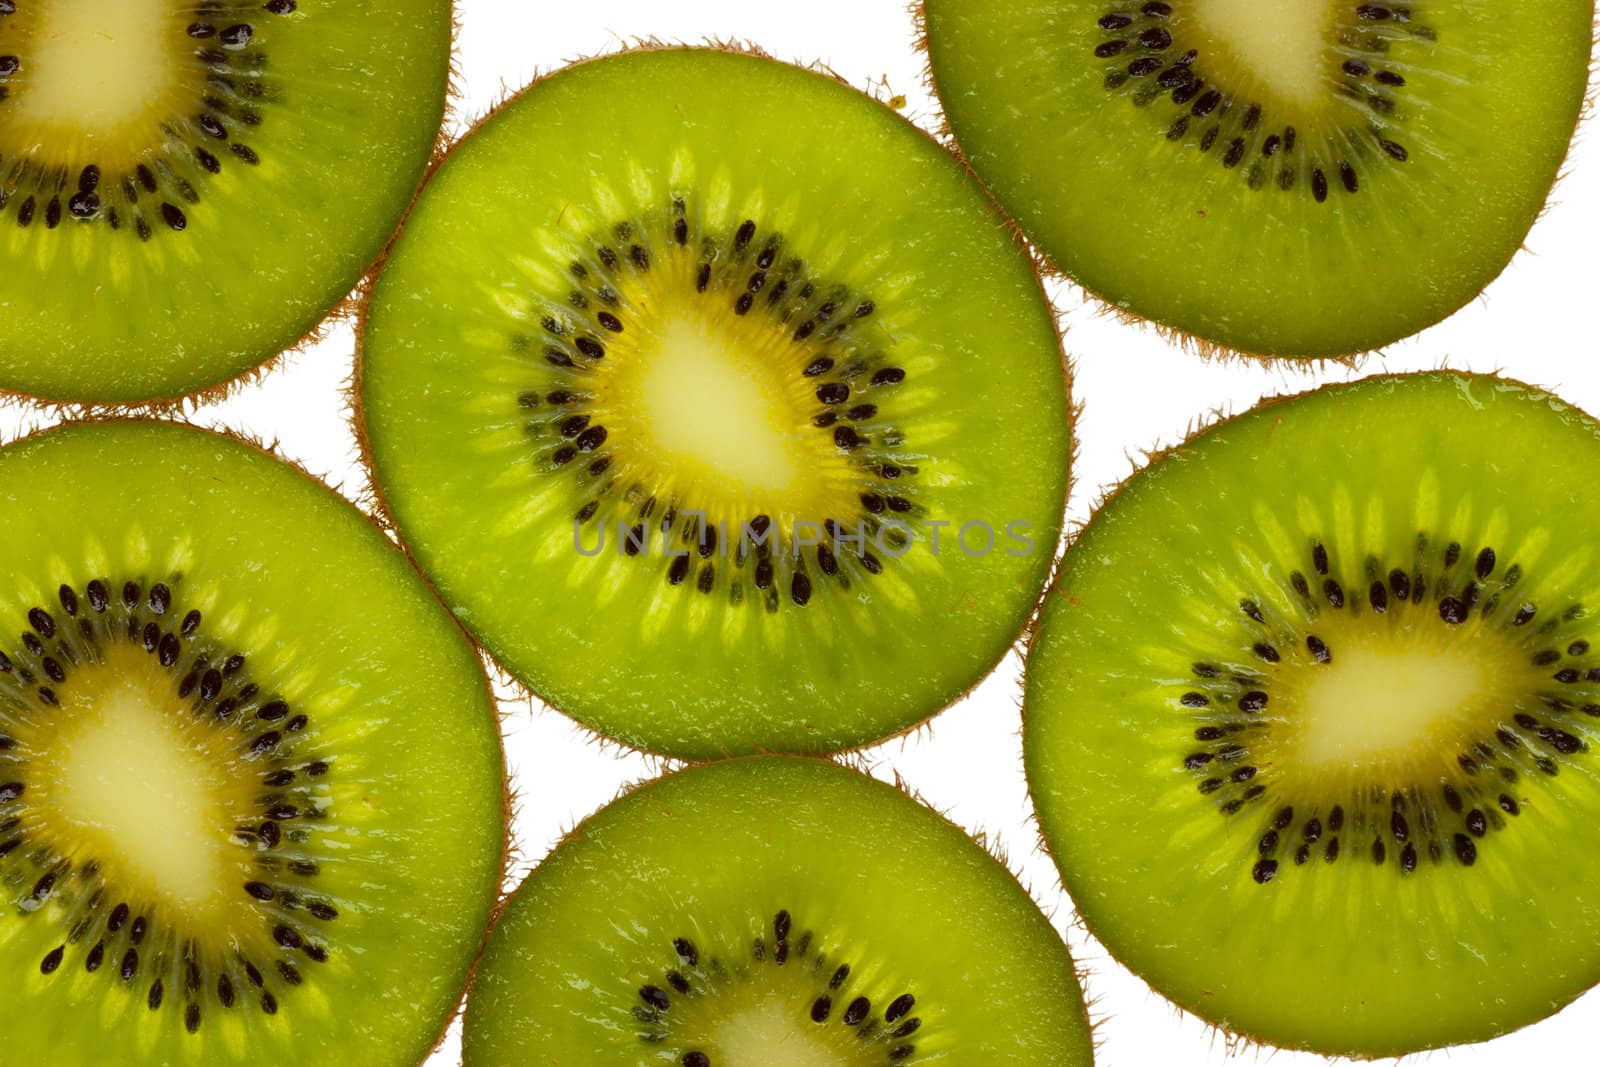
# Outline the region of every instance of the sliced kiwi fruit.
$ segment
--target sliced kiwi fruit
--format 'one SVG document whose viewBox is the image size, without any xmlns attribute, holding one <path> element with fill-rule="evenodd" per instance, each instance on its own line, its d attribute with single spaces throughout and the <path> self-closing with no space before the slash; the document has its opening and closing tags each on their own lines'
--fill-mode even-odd
<svg viewBox="0 0 1600 1067">
<path fill-rule="evenodd" d="M 1040 1067 L 1087 1067 L 1093 1060 L 1089 1028 L 1072 961 L 1056 932 L 1009 872 L 960 830 L 891 786 L 823 760 L 767 755 L 696 767 L 638 788 L 577 827 L 509 899 L 483 957 L 468 1004 L 463 1041 L 466 1067 L 555 1063 L 605 1067 L 915 1067 L 922 1064 L 1028 1064 Z"/>
<path fill-rule="evenodd" d="M 1544 204 L 1572 137 L 1585 95 L 1594 12 L 1591 0 L 1531 0 L 1510 11 L 1488 3 L 1421 0 L 1400 4 L 1330 0 L 925 0 L 924 11 L 929 68 L 960 146 L 995 194 L 1055 265 L 1114 309 L 1153 321 L 1201 349 L 1296 357 L 1334 357 L 1379 348 L 1436 323 L 1478 295 L 1512 258 Z"/>
<path fill-rule="evenodd" d="M 366 306 L 357 391 L 379 491 L 411 551 L 470 630 L 533 692 L 601 733 L 638 747 L 695 759 L 759 751 L 830 751 L 866 743 L 919 723 L 965 692 L 1006 654 L 1041 592 L 1064 510 L 1071 422 L 1058 337 L 1035 270 L 965 171 L 935 142 L 876 101 L 824 75 L 752 55 L 704 49 L 639 50 L 574 66 L 533 85 L 456 147 L 421 195 Z"/>
<path fill-rule="evenodd" d="M 0 528 L 6 530 L 0 586 L 0 1021 L 5 1063 L 157 1065 L 416 1065 L 450 1018 L 490 918 L 504 863 L 503 775 L 496 722 L 480 663 L 453 621 L 373 524 L 330 491 L 250 445 L 205 432 L 161 423 L 94 423 L 55 430 L 0 449 Z"/>
<path fill-rule="evenodd" d="M 350 291 L 399 223 L 438 139 L 449 75 L 452 6 L 449 0 L 397 0 L 384 4 L 327 0 L 0 0 L 0 381 L 0 388 L 57 401 L 112 403 L 168 400 L 240 377 L 298 342 Z"/>
<path fill-rule="evenodd" d="M 1594 907 L 1592 859 L 1600 853 L 1600 501 L 1582 487 L 1600 466 L 1600 424 L 1545 392 L 1496 377 L 1435 373 L 1346 384 L 1263 406 L 1201 432 L 1130 479 L 1100 509 L 1069 550 L 1031 646 L 1026 685 L 1025 767 L 1046 840 L 1088 927 L 1114 954 L 1176 1003 L 1225 1029 L 1277 1045 L 1374 1057 L 1491 1038 L 1546 1016 L 1600 980 L 1600 911 Z"/>
</svg>

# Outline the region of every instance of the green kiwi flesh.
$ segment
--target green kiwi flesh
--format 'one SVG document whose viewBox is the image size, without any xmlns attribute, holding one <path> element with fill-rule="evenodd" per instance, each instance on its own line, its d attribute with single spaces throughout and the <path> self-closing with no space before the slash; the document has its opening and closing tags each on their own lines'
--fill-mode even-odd
<svg viewBox="0 0 1600 1067">
<path fill-rule="evenodd" d="M 244 442 L 163 423 L 90 423 L 53 430 L 0 449 L 0 527 L 6 531 L 0 597 L 0 1018 L 5 1063 L 183 1065 L 269 1064 L 411 1067 L 424 1057 L 447 1024 L 489 923 L 503 866 L 505 797 L 496 719 L 479 660 L 449 616 L 367 517 L 304 475 Z"/>
<path fill-rule="evenodd" d="M 931 72 L 959 145 L 1001 202 L 1057 267 L 1116 310 L 1149 319 L 1199 345 L 1267 356 L 1334 357 L 1380 348 L 1438 322 L 1478 295 L 1517 252 L 1557 176 L 1584 101 L 1594 14 L 1591 0 L 1533 0 L 1510 9 L 1482 0 L 1396 4 L 1335 0 L 925 0 L 925 29 Z"/>
<path fill-rule="evenodd" d="M 449 75 L 452 6 L 449 0 L 358 0 L 0 0 L 0 362 L 0 388 L 60 402 L 117 403 L 174 399 L 240 377 L 298 342 L 353 288 L 397 226 L 436 145 Z"/>
<path fill-rule="evenodd" d="M 363 426 L 380 493 L 412 553 L 469 630 L 534 693 L 603 734 L 641 748 L 696 759 L 759 751 L 822 752 L 865 744 L 923 721 L 969 689 L 1007 653 L 1040 594 L 1062 522 L 1071 420 L 1057 334 L 1030 261 L 950 154 L 886 107 L 827 76 L 743 53 L 647 49 L 578 64 L 533 85 L 455 148 L 422 193 L 366 306 L 359 374 Z"/>
<path fill-rule="evenodd" d="M 1025 768 L 1045 838 L 1087 926 L 1111 952 L 1179 1005 L 1235 1034 L 1332 1055 L 1383 1056 L 1488 1039 L 1545 1017 L 1600 980 L 1600 916 L 1592 897 L 1600 849 L 1600 568 L 1600 502 L 1585 486 L 1600 465 L 1600 425 L 1548 393 L 1495 377 L 1433 373 L 1339 385 L 1261 407 L 1202 431 L 1131 478 L 1102 507 L 1070 548 L 1031 645 L 1026 684 Z"/>
<path fill-rule="evenodd" d="M 582 823 L 511 896 L 492 935 L 469 998 L 463 1037 L 466 1067 L 556 1063 L 603 1067 L 916 1067 L 923 1064 L 1028 1064 L 1037 1067 L 1089 1067 L 1093 1045 L 1072 961 L 1050 923 L 1007 871 L 960 830 L 889 785 L 823 761 L 794 757 L 755 757 L 697 767 L 643 786 Z"/>
</svg>

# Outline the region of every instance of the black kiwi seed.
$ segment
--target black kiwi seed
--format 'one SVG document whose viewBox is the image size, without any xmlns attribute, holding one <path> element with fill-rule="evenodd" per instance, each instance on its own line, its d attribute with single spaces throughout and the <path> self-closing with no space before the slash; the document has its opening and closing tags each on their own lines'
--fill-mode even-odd
<svg viewBox="0 0 1600 1067">
<path fill-rule="evenodd" d="M 903 994 L 895 999 L 885 1011 L 884 1020 L 886 1024 L 894 1024 L 911 1012 L 915 1005 L 915 997 L 910 994 Z"/>
<path fill-rule="evenodd" d="M 1410 594 L 1410 581 L 1407 575 L 1402 571 L 1395 569 L 1390 572 L 1389 579 L 1390 587 L 1396 599 L 1402 601 L 1407 600 Z"/>
<path fill-rule="evenodd" d="M 1369 601 L 1375 612 L 1383 613 L 1387 610 L 1388 598 L 1388 592 L 1383 583 L 1374 581 L 1369 590 Z"/>
</svg>

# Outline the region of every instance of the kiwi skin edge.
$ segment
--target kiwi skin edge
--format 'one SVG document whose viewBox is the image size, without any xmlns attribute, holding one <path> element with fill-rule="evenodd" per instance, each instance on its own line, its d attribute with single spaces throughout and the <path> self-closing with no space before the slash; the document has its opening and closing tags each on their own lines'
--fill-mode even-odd
<svg viewBox="0 0 1600 1067">
<path fill-rule="evenodd" d="M 346 387 L 347 417 L 359 449 L 360 462 L 371 481 L 369 502 L 374 521 L 390 534 L 437 598 L 443 599 L 400 532 L 378 476 L 366 425 L 363 380 L 366 326 L 374 288 L 419 198 L 426 190 L 445 159 L 477 133 L 500 110 L 550 76 L 590 62 L 633 52 L 674 51 L 685 48 L 659 39 L 638 37 L 624 42 L 616 51 L 595 53 L 535 76 L 517 91 L 508 90 L 430 163 L 406 217 L 359 289 L 355 310 L 355 355 L 352 373 Z M 994 219 L 1006 228 L 1015 246 L 1031 265 L 1041 299 L 1054 320 L 1067 399 L 1068 429 L 1071 451 L 1068 457 L 1067 491 L 1058 513 L 1063 519 L 1075 484 L 1073 476 L 1078 452 L 1077 421 L 1082 407 L 1071 394 L 1075 362 L 1063 346 L 1062 313 L 1044 285 L 1045 260 L 995 203 L 965 158 L 952 148 L 952 144 L 906 119 L 876 95 L 859 89 L 824 63 L 793 64 L 827 77 L 884 107 L 957 163 L 990 202 Z M 919 722 L 865 744 L 838 750 L 835 755 L 854 755 L 926 732 L 938 716 L 967 697 L 991 676 L 1011 651 L 1022 656 L 1039 610 L 1052 587 L 1067 530 L 1064 520 L 1047 582 L 1039 592 L 1020 629 L 1003 653 L 967 688 Z M 497 675 L 533 700 L 562 714 L 587 737 L 603 746 L 614 746 L 619 751 L 649 753 L 579 722 L 558 705 L 548 703 L 496 665 Z M 712 39 L 693 47 L 783 63 L 765 50 L 746 42 Z M 485 658 L 494 663 L 486 648 L 469 633 L 469 639 Z"/>
<path fill-rule="evenodd" d="M 295 459 L 282 454 L 277 445 L 231 429 L 202 426 L 174 414 L 164 417 L 121 418 L 102 413 L 80 415 L 49 426 L 36 425 L 10 439 L 0 435 L 0 448 L 45 437 L 63 429 L 103 423 L 142 422 L 184 427 L 246 446 L 271 457 L 311 483 L 316 488 L 335 497 L 361 515 L 392 546 L 395 535 L 367 508 L 345 497 Z M 503 730 L 495 730 L 495 741 L 500 760 L 502 783 L 502 840 L 500 864 L 500 890 L 490 912 L 490 923 L 481 936 L 466 971 L 465 979 L 445 1020 L 429 1048 L 429 1057 L 438 1051 L 464 1010 L 467 994 L 473 983 L 490 936 L 510 895 L 508 887 L 517 846 L 512 834 L 517 797 L 506 760 Z M 494 695 L 493 678 L 485 663 L 482 650 L 441 601 L 438 606 L 475 654 L 483 681 L 498 718 L 504 720 L 505 714 Z M 265 373 L 266 368 L 259 368 L 223 387 L 230 390 L 251 381 L 256 374 Z M 431 597 L 438 601 L 437 593 L 423 575 L 418 574 Z M 409 565 L 416 570 L 409 554 L 401 552 Z"/>
<path fill-rule="evenodd" d="M 1316 375 L 1337 368 L 1358 369 L 1369 355 L 1384 356 L 1386 347 L 1330 356 L 1290 357 L 1243 350 L 1219 343 L 1125 309 L 1085 286 L 1057 266 L 1025 233 L 1022 226 L 1000 203 L 962 151 L 942 104 L 943 99 L 932 66 L 925 0 L 910 0 L 908 7 L 914 23 L 913 47 L 922 57 L 922 82 L 939 106 L 935 138 L 960 160 L 994 204 L 997 216 L 1030 251 L 1045 278 L 1071 287 L 1083 296 L 1097 314 L 1109 316 L 1128 328 L 1150 328 L 1166 343 L 1203 360 L 1226 366 L 1241 364 L 1268 368 L 1285 361 Z M 1535 226 L 1554 206 L 1556 190 L 1568 173 L 1573 149 L 1600 102 L 1600 7 L 1597 7 L 1592 30 L 1590 75 L 1579 116 L 1556 176 L 1534 218 Z M 1451 318 L 1468 304 L 1480 299 L 1520 255 L 1531 252 L 1525 241 L 1485 284 L 1484 288 L 1450 314 Z M 1393 343 L 1398 344 L 1416 337 L 1417 333 Z M 1152 461 L 1170 449 L 1150 456 Z M 1097 512 L 1104 499 L 1092 509 Z"/>
<path fill-rule="evenodd" d="M 1054 567 L 1047 596 L 1071 596 L 1067 591 L 1057 588 L 1056 582 L 1067 554 L 1071 552 L 1080 532 L 1139 475 L 1187 447 L 1193 440 L 1229 425 L 1240 417 L 1276 408 L 1317 393 L 1332 383 L 1325 383 L 1295 392 L 1272 395 L 1236 413 L 1218 409 L 1193 421 L 1181 442 L 1144 453 L 1143 460 L 1117 484 L 1101 492 L 1091 507 L 1089 516 L 1068 535 L 1066 548 Z M 1133 974 L 1178 1017 L 1199 1023 L 1213 1041 L 1220 1035 L 1229 1055 L 1269 1054 L 1281 1051 L 1304 1051 L 1277 1045 L 1249 1032 L 1232 1029 L 1199 1016 L 1165 994 L 1132 969 L 1112 948 L 1102 941 L 1079 912 L 1075 917 L 1076 924 L 1093 938 L 1109 959 Z M 1375 374 L 1371 378 L 1403 378 L 1421 375 L 1446 375 L 1464 380 L 1485 380 L 1543 393 L 1547 390 L 1497 371 L 1478 374 L 1442 365 L 1432 370 L 1394 374 Z M 1036 837 L 1036 849 L 1056 867 L 1055 888 L 1070 901 L 1071 895 L 1038 816 L 1031 782 L 1025 785 Z M 1026 671 L 1019 681 L 1017 698 L 1022 718 L 1022 735 L 1027 733 Z M 1031 663 L 1033 641 L 1037 633 L 1037 614 L 1027 633 L 1024 644 L 1025 663 Z M 1463 1046 L 1450 1046 L 1407 1054 L 1405 1059 L 1455 1047 L 1477 1047 L 1499 1038 L 1488 1038 Z M 1561 402 L 1593 422 L 1600 423 L 1589 411 L 1565 399 Z M 1342 1054 L 1357 1061 L 1387 1058 L 1387 1053 L 1358 1054 Z M 1568 1001 L 1554 1007 L 1546 1019 L 1551 1018 L 1582 996 L 1581 992 Z M 1512 1030 L 1498 1036 L 1509 1036 Z"/>
</svg>

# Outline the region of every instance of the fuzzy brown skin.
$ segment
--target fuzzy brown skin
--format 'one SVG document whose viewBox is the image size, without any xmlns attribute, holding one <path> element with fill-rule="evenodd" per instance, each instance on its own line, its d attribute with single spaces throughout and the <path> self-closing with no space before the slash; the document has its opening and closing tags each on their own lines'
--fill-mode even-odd
<svg viewBox="0 0 1600 1067">
<path fill-rule="evenodd" d="M 1144 462 L 1114 487 L 1103 491 L 1093 507 L 1089 518 L 1078 524 L 1055 568 L 1058 576 L 1079 535 L 1098 512 L 1117 497 L 1138 474 L 1211 433 L 1248 414 L 1278 407 L 1330 387 L 1326 385 L 1265 398 L 1245 411 L 1233 413 L 1216 410 L 1196 420 L 1180 444 L 1144 452 Z M 1177 1017 L 1201 1022 L 1212 1037 L 1221 1037 L 1230 1055 L 1249 1053 L 1276 1053 L 1280 1048 L 1251 1034 L 1229 1030 L 1201 1018 L 1170 999 L 1159 990 L 1145 983 L 1150 992 L 1164 1002 Z M 1061 877 L 1034 803 L 1031 783 L 1025 783 L 1031 811 L 1027 819 L 1034 827 L 1036 849 L 1057 868 L 1056 888 L 1071 901 L 1071 892 Z M 1375 378 L 1404 378 L 1426 373 L 1444 373 L 1463 378 L 1488 378 L 1540 391 L 1549 391 L 1495 371 L 1481 374 L 1442 366 L 1433 371 L 1371 375 L 1367 380 Z M 1027 730 L 1026 671 L 1031 665 L 1032 646 L 1037 633 L 1038 615 L 1024 639 L 1024 674 L 1019 680 L 1017 698 L 1022 717 L 1021 736 L 1025 739 Z M 1075 905 L 1074 925 L 1095 939 L 1108 958 L 1129 972 L 1134 973 L 1090 928 Z M 1057 586 L 1054 576 L 1046 594 L 1071 598 L 1071 592 Z M 1563 400 L 1567 405 L 1599 423 L 1589 411 Z M 1353 1057 L 1324 1056 L 1329 1063 Z M 1389 1057 L 1374 1056 L 1362 1058 L 1372 1060 Z"/>
<path fill-rule="evenodd" d="M 277 441 L 269 443 L 256 436 L 232 430 L 198 425 L 176 413 L 160 417 L 124 418 L 102 412 L 81 415 L 47 426 L 36 425 L 11 440 L 0 439 L 0 447 L 38 438 L 79 425 L 115 422 L 153 422 L 185 427 L 242 444 L 262 452 L 288 467 L 321 490 L 337 497 L 352 507 L 388 540 L 393 541 L 393 533 L 370 513 L 350 500 L 328 481 L 313 474 L 300 462 L 279 452 Z M 506 758 L 503 731 L 497 731 L 502 781 L 502 843 L 500 865 L 501 892 L 491 912 L 491 923 L 480 938 L 462 986 L 446 1019 L 434 1040 L 424 1062 L 443 1045 L 449 1031 L 464 1010 L 467 992 L 475 977 L 491 932 L 508 897 L 512 870 L 514 845 L 511 835 L 515 796 Z M 498 716 L 503 719 L 504 713 L 494 695 L 491 676 L 482 651 L 438 597 L 432 586 L 424 580 L 424 584 L 457 631 L 474 651 L 485 686 Z"/>
<path fill-rule="evenodd" d="M 1369 356 L 1385 357 L 1386 347 L 1326 357 L 1277 356 L 1234 348 L 1145 317 L 1116 305 L 1067 274 L 1036 246 L 1017 221 L 1009 215 L 967 159 L 943 110 L 943 97 L 934 74 L 928 44 L 928 31 L 925 0 L 911 0 L 908 9 L 914 24 L 913 46 L 923 57 L 923 82 L 940 109 L 937 119 L 936 137 L 947 149 L 963 161 L 1017 237 L 1031 251 L 1044 277 L 1068 285 L 1082 294 L 1096 315 L 1112 318 L 1124 326 L 1151 329 L 1167 343 L 1204 360 L 1228 367 L 1239 365 L 1268 367 L 1287 362 L 1319 373 L 1330 367 L 1362 368 Z M 1600 92 L 1600 7 L 1598 5 L 1592 37 L 1589 85 L 1560 171 L 1534 219 L 1535 224 L 1547 214 L 1555 202 L 1555 191 L 1568 172 L 1571 155 L 1587 122 L 1592 118 Z M 1489 281 L 1475 299 L 1483 299 L 1488 286 L 1510 267 L 1509 263 Z M 1525 243 L 1518 248 L 1517 256 L 1531 252 Z"/>
<path fill-rule="evenodd" d="M 365 329 L 375 285 L 404 228 L 404 223 L 363 285 L 356 315 L 356 356 L 347 390 L 348 418 L 371 483 L 371 507 L 376 520 L 389 531 L 438 597 L 438 593 L 398 529 L 378 473 L 367 433 L 363 396 L 364 346 Z M 1050 309 L 1056 325 L 1063 379 L 1068 393 L 1070 454 L 1067 494 L 1060 503 L 1065 537 L 1065 510 L 1073 487 L 1070 471 L 1078 451 L 1076 428 L 1081 406 L 1071 398 L 1073 361 L 1061 345 L 1060 312 L 1050 297 L 1041 274 L 1043 260 L 985 192 L 991 203 L 992 216 L 1009 232 L 1015 246 L 1032 264 L 1040 296 Z M 472 137 L 503 108 L 553 74 L 610 56 L 640 51 L 677 50 L 686 47 L 640 37 L 614 51 L 582 58 L 558 69 L 535 76 L 524 88 L 506 94 L 486 111 L 431 165 L 418 196 L 423 195 L 443 160 Z M 838 752 L 857 753 L 930 730 L 931 720 L 968 696 L 997 669 L 1012 650 L 1020 654 L 1027 635 L 1050 587 L 1047 581 L 1025 623 L 1009 645 L 969 688 L 919 721 L 894 734 Z M 886 105 L 876 93 L 862 92 L 825 64 L 796 64 L 828 77 L 878 103 L 955 160 L 974 181 L 978 181 L 967 162 L 948 145 Z M 501 669 L 501 675 L 533 699 L 563 714 L 600 744 L 614 746 L 618 751 L 655 755 L 581 724 L 564 709 L 546 701 Z M 755 45 L 726 41 L 710 41 L 699 47 L 751 56 L 772 62 L 782 62 Z M 473 642 L 487 659 L 490 655 L 477 641 Z M 891 95 L 886 86 L 880 86 L 885 95 Z"/>
</svg>

